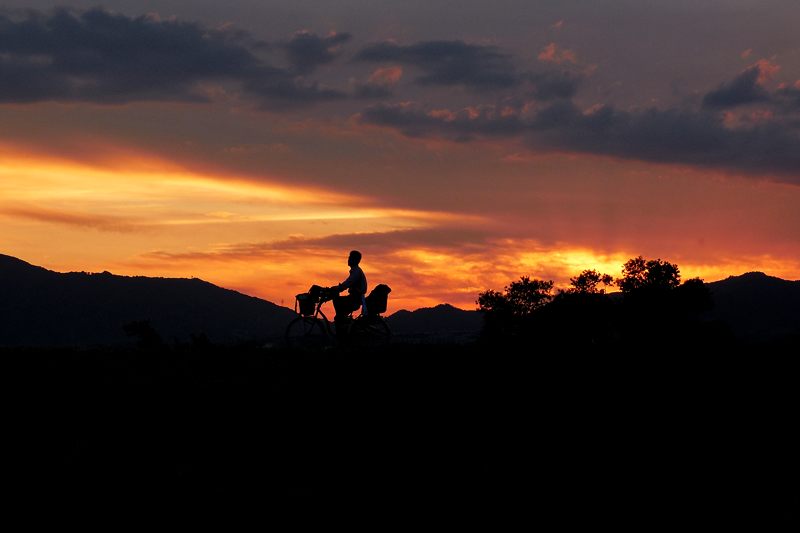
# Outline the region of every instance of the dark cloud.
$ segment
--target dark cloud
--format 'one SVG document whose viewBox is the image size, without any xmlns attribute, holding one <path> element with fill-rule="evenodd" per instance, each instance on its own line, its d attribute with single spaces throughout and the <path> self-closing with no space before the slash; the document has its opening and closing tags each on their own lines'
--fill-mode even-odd
<svg viewBox="0 0 800 533">
<path fill-rule="evenodd" d="M 339 47 L 344 43 L 350 40 L 351 35 L 347 33 L 334 33 L 325 37 L 321 37 L 315 34 L 307 32 L 297 32 L 289 42 L 282 45 L 294 70 L 300 73 L 308 73 L 317 67 L 331 62 L 337 57 Z"/>
<path fill-rule="evenodd" d="M 532 96 L 536 99 L 542 101 L 546 101 L 558 99 L 569 99 L 574 97 L 583 79 L 581 75 L 565 70 L 560 71 L 548 71 L 530 74 L 529 80 L 533 85 Z"/>
<path fill-rule="evenodd" d="M 427 41 L 405 46 L 389 42 L 378 43 L 363 48 L 356 56 L 357 60 L 375 62 L 390 62 L 417 67 L 424 73 L 415 80 L 422 85 L 440 85 L 447 86 L 460 85 L 481 90 L 511 87 L 521 82 L 524 76 L 516 70 L 509 56 L 493 46 L 468 44 L 462 41 Z"/>
<path fill-rule="evenodd" d="M 379 98 L 385 98 L 393 95 L 393 87 L 399 82 L 403 75 L 403 68 L 399 66 L 390 66 L 392 67 L 379 68 L 374 71 L 366 81 L 356 83 L 354 94 L 356 98 L 370 99 Z"/>
<path fill-rule="evenodd" d="M 0 215 L 23 218 L 40 222 L 73 226 L 95 229 L 100 231 L 117 232 L 124 233 L 142 230 L 147 228 L 146 224 L 119 217 L 61 211 L 34 206 L 14 207 L 0 209 Z"/>
<path fill-rule="evenodd" d="M 483 137 L 517 137 L 529 143 L 533 149 L 588 153 L 657 162 L 716 167 L 752 173 L 781 175 L 786 182 L 800 183 L 800 127 L 796 123 L 780 121 L 757 123 L 748 127 L 728 128 L 719 115 L 704 110 L 652 109 L 641 111 L 623 111 L 607 106 L 588 111 L 581 110 L 569 101 L 559 101 L 530 115 L 492 106 L 476 110 L 469 109 L 456 112 L 433 111 L 410 105 L 378 105 L 365 110 L 360 116 L 361 122 L 396 129 L 409 136 L 434 136 L 457 140 L 467 140 Z"/>
<path fill-rule="evenodd" d="M 147 100 L 174 101 L 206 101 L 197 85 L 204 82 L 232 81 L 240 83 L 263 102 L 277 101 L 301 104 L 337 97 L 334 92 L 298 78 L 294 72 L 264 64 L 250 49 L 248 36 L 241 31 L 209 29 L 198 24 L 143 16 L 132 18 L 97 8 L 82 12 L 58 9 L 46 14 L 30 10 L 18 18 L 0 15 L 0 102 L 33 102 L 47 100 L 117 103 Z"/>
<path fill-rule="evenodd" d="M 355 98 L 366 99 L 371 99 L 386 98 L 391 96 L 394 94 L 390 86 L 366 82 L 356 84 L 354 94 Z"/>
<path fill-rule="evenodd" d="M 318 82 L 310 82 L 299 76 L 293 76 L 282 69 L 263 67 L 250 74 L 243 82 L 243 88 L 258 99 L 262 108 L 272 110 L 281 110 L 320 102 L 337 100 L 345 98 L 346 94 L 340 91 L 320 85 Z"/>
<path fill-rule="evenodd" d="M 344 250 L 356 248 L 365 253 L 390 253 L 411 248 L 434 248 L 439 250 L 456 249 L 465 252 L 473 249 L 482 251 L 488 238 L 488 233 L 484 231 L 454 227 L 449 225 L 436 228 L 409 229 L 380 232 L 343 234 L 334 234 L 318 238 L 291 238 L 287 240 L 255 245 L 275 249 L 339 249 Z"/>
<path fill-rule="evenodd" d="M 291 255 L 302 253 L 328 252 L 332 250 L 343 250 L 346 258 L 346 250 L 358 249 L 366 255 L 377 254 L 387 254 L 411 248 L 434 248 L 438 250 L 457 250 L 465 254 L 471 251 L 479 253 L 484 251 L 490 235 L 486 232 L 446 226 L 439 228 L 411 229 L 381 232 L 334 234 L 316 238 L 296 237 L 268 242 L 232 243 L 213 252 L 182 252 L 154 251 L 145 255 L 149 258 L 167 260 L 187 260 L 208 259 L 221 261 L 260 258 L 287 253 Z"/>
<path fill-rule="evenodd" d="M 278 110 L 347 98 L 347 93 L 306 77 L 316 68 L 334 61 L 342 45 L 352 39 L 349 33 L 335 33 L 325 36 L 300 31 L 287 41 L 269 44 L 233 28 L 213 29 L 194 23 L 148 16 L 130 17 L 96 8 L 84 12 L 60 8 L 48 13 L 29 11 L 18 17 L 0 15 L 0 102 L 87 101 L 112 104 L 139 101 L 177 101 L 208 102 L 211 94 L 223 94 L 215 88 L 220 84 L 232 84 L 241 88 L 244 95 L 256 98 L 262 108 Z M 573 97 L 581 77 L 568 71 L 522 72 L 514 66 L 511 56 L 492 46 L 476 45 L 458 41 L 427 41 L 405 46 L 381 42 L 362 49 L 357 57 L 361 61 L 395 63 L 378 69 L 365 81 L 353 83 L 351 96 L 364 99 L 390 97 L 404 69 L 399 65 L 412 65 L 423 72 L 415 81 L 423 85 L 461 85 L 481 90 L 514 88 L 541 101 Z M 284 51 L 290 65 L 286 68 L 266 63 L 261 55 L 266 49 Z"/>
<path fill-rule="evenodd" d="M 756 64 L 747 69 L 731 81 L 720 85 L 719 88 L 706 94 L 703 99 L 703 106 L 711 108 L 728 108 L 737 106 L 762 102 L 769 100 L 769 93 L 759 84 L 759 80 L 762 74 L 760 65 Z"/>
<path fill-rule="evenodd" d="M 0 70 L 3 75 L 0 84 L 0 100 L 24 102 L 44 99 L 105 101 L 109 102 L 158 99 L 177 100 L 195 100 L 200 98 L 193 89 L 196 83 L 203 80 L 239 76 L 257 66 L 258 60 L 242 46 L 223 32 L 210 31 L 194 24 L 175 21 L 161 21 L 148 17 L 131 18 L 96 9 L 77 14 L 60 8 L 49 15 L 30 11 L 25 19 L 15 21 L 0 15 Z"/>
<path fill-rule="evenodd" d="M 571 104 L 556 104 L 539 113 L 530 124 L 531 142 L 539 146 L 650 161 L 725 168 L 738 171 L 762 173 L 777 173 L 790 176 L 789 181 L 797 181 L 800 177 L 800 138 L 790 125 L 779 122 L 768 122 L 743 128 L 728 128 L 718 115 L 696 110 L 669 109 L 665 110 L 652 109 L 636 112 L 621 111 L 610 107 L 604 107 L 591 113 L 583 112 Z"/>
<path fill-rule="evenodd" d="M 785 87 L 776 91 L 773 97 L 773 102 L 777 104 L 780 107 L 788 111 L 800 111 L 800 82 L 798 82 L 793 86 Z"/>
<path fill-rule="evenodd" d="M 574 97 L 583 79 L 581 74 L 569 70 L 548 69 L 531 72 L 520 70 L 514 65 L 512 56 L 493 46 L 469 44 L 462 41 L 425 41 L 405 46 L 389 42 L 374 44 L 366 47 L 357 54 L 356 59 L 362 61 L 393 63 L 415 67 L 424 73 L 415 79 L 416 84 L 448 86 L 459 85 L 482 91 L 513 88 L 518 88 L 538 100 L 543 101 Z M 367 89 L 362 91 L 364 96 L 379 96 L 388 91 Z"/>
<path fill-rule="evenodd" d="M 360 114 L 359 120 L 363 123 L 394 128 L 411 137 L 425 137 L 436 136 L 458 141 L 467 141 L 478 137 L 511 136 L 523 133 L 526 127 L 517 112 L 505 115 L 494 106 L 463 109 L 455 112 L 438 109 L 429 110 L 406 104 L 384 104 L 369 107 Z"/>
</svg>

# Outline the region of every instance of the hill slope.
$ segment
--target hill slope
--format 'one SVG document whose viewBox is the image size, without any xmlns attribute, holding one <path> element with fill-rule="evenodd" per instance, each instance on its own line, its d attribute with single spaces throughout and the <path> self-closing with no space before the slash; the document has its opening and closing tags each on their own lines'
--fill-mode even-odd
<svg viewBox="0 0 800 533">
<path fill-rule="evenodd" d="M 800 281 L 789 281 L 767 275 L 760 272 L 752 272 L 708 284 L 714 300 L 714 308 L 710 314 L 712 318 L 727 323 L 736 337 L 756 341 L 770 340 L 793 335 L 800 335 Z"/>
<path fill-rule="evenodd" d="M 428 341 L 432 340 L 449 341 L 470 340 L 477 336 L 483 325 L 483 318 L 481 312 L 463 310 L 448 304 L 441 304 L 431 308 L 421 308 L 414 311 L 400 310 L 389 316 L 387 320 L 395 336 L 400 339 L 411 340 L 415 339 Z"/>
<path fill-rule="evenodd" d="M 788 281 L 758 272 L 752 272 L 708 284 L 714 303 L 714 308 L 706 314 L 705 319 L 724 323 L 736 338 L 748 341 L 758 342 L 775 340 L 793 336 L 800 336 L 800 281 Z M 401 310 L 387 318 L 390 325 L 398 338 L 428 340 L 433 339 L 446 340 L 475 338 L 482 326 L 482 317 L 479 312 L 462 310 L 446 304 L 434 307 L 412 311 Z M 612 293 L 608 297 L 620 303 L 622 297 L 621 293 Z"/>
<path fill-rule="evenodd" d="M 231 342 L 280 336 L 294 313 L 289 309 L 196 279 L 178 279 L 116 276 L 106 272 L 99 274 L 53 272 L 0 253 L 0 346 L 46 346 L 112 344 L 130 341 L 122 326 L 135 321 L 147 321 L 165 341 L 187 341 L 194 335 L 204 334 L 213 342 Z"/>
<path fill-rule="evenodd" d="M 0 253 L 0 346 L 74 346 L 131 342 L 122 327 L 134 321 L 147 321 L 166 342 L 186 342 L 194 335 L 204 335 L 214 342 L 231 342 L 282 337 L 285 326 L 295 316 L 292 310 L 197 279 L 179 279 L 117 276 L 106 272 L 99 274 L 53 272 Z M 725 323 L 737 338 L 759 342 L 800 335 L 800 281 L 788 281 L 754 272 L 708 284 L 716 306 L 707 315 L 708 319 Z M 411 311 L 401 310 L 386 318 L 398 340 L 433 342 L 468 341 L 477 337 L 483 323 L 481 312 L 459 309 L 447 304 Z"/>
</svg>

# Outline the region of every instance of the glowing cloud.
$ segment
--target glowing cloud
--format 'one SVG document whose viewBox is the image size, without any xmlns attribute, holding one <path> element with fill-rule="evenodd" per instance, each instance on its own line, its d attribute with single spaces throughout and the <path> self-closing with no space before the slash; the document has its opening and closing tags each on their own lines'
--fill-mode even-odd
<svg viewBox="0 0 800 533">
<path fill-rule="evenodd" d="M 561 49 L 553 42 L 551 42 L 542 50 L 538 56 L 538 60 L 548 63 L 554 63 L 558 64 L 565 63 L 577 63 L 576 54 L 572 51 L 567 49 Z"/>
<path fill-rule="evenodd" d="M 369 77 L 368 82 L 374 84 L 386 85 L 390 86 L 399 82 L 402 77 L 403 73 L 402 67 L 394 66 L 395 67 L 378 68 Z"/>
</svg>

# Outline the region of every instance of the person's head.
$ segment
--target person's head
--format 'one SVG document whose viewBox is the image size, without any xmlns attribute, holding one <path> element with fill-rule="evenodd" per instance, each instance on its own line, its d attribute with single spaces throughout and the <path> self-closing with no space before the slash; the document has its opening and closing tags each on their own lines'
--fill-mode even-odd
<svg viewBox="0 0 800 533">
<path fill-rule="evenodd" d="M 351 250 L 348 259 L 348 266 L 352 266 L 350 267 L 356 266 L 360 263 L 362 256 L 360 252 L 356 250 Z"/>
</svg>

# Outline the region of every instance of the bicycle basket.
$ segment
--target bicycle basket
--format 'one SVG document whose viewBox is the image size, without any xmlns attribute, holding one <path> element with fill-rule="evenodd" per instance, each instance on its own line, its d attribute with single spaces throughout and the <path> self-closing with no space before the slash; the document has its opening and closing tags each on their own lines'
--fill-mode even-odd
<svg viewBox="0 0 800 533">
<path fill-rule="evenodd" d="M 296 294 L 296 300 L 297 304 L 296 311 L 299 306 L 299 313 L 304 316 L 310 316 L 314 314 L 315 310 L 315 300 L 310 294 L 306 293 Z"/>
<path fill-rule="evenodd" d="M 388 295 L 391 291 L 391 288 L 384 284 L 379 284 L 374 288 L 366 298 L 367 311 L 371 314 L 380 314 L 386 312 L 388 301 Z"/>
</svg>

